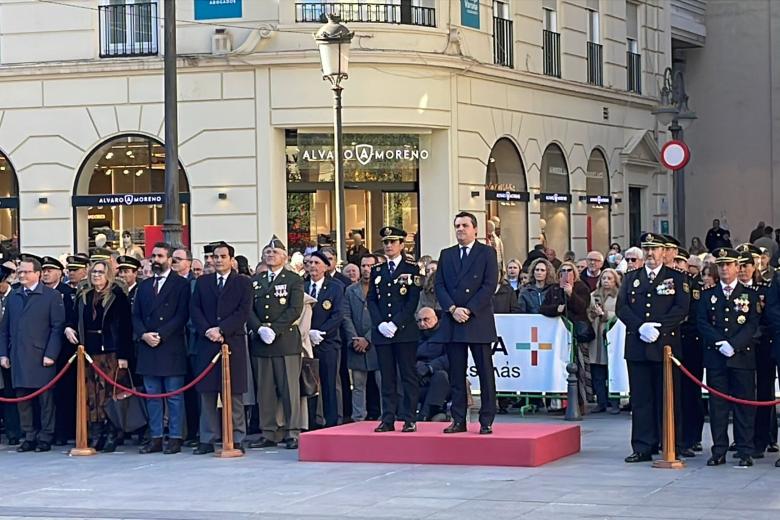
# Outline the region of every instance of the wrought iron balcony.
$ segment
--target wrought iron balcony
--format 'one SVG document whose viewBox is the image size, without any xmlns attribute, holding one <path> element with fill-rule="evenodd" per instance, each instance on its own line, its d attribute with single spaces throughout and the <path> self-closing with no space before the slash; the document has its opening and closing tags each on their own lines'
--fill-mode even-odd
<svg viewBox="0 0 780 520">
<path fill-rule="evenodd" d="M 628 51 L 627 54 L 627 91 L 641 94 L 641 75 L 642 71 L 641 66 L 641 55 L 639 54 Z"/>
<path fill-rule="evenodd" d="M 603 68 L 602 45 L 592 42 L 587 42 L 587 80 L 590 85 L 603 86 Z"/>
<path fill-rule="evenodd" d="M 513 68 L 513 52 L 514 48 L 513 33 L 513 22 L 510 20 L 494 17 L 493 22 L 494 34 L 493 32 L 494 46 L 494 63 L 506 67 Z"/>
<path fill-rule="evenodd" d="M 158 55 L 158 33 L 159 29 L 158 8 L 157 2 L 149 2 L 147 3 L 123 4 L 102 5 L 98 6 L 99 14 L 100 41 L 100 57 L 121 57 Z"/>
<path fill-rule="evenodd" d="M 560 39 L 560 33 L 546 30 L 543 30 L 543 71 L 545 75 L 561 78 L 561 62 Z"/>
<path fill-rule="evenodd" d="M 340 16 L 342 22 L 382 23 L 431 27 L 436 27 L 435 8 L 413 6 L 409 3 L 397 4 L 371 4 L 351 2 L 323 3 L 295 3 L 296 22 L 311 23 L 326 23 L 325 13 L 331 13 Z"/>
</svg>

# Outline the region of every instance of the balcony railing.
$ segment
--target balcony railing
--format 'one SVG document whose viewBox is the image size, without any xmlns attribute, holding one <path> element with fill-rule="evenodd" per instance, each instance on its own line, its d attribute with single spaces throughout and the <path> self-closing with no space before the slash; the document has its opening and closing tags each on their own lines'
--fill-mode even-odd
<svg viewBox="0 0 780 520">
<path fill-rule="evenodd" d="M 627 91 L 641 94 L 641 55 L 628 51 L 627 54 Z"/>
<path fill-rule="evenodd" d="M 552 76 L 560 78 L 561 76 L 560 38 L 560 34 L 556 32 L 545 30 L 543 30 L 543 71 L 545 75 Z"/>
<path fill-rule="evenodd" d="M 336 3 L 296 3 L 296 22 L 313 23 L 326 23 L 326 13 L 331 13 L 340 16 L 342 22 L 348 23 L 353 22 L 380 23 L 410 25 L 432 27 L 436 26 L 435 8 L 413 6 L 406 3 L 402 5 L 392 4 Z"/>
<path fill-rule="evenodd" d="M 587 80 L 590 85 L 603 86 L 603 68 L 602 45 L 592 42 L 587 42 Z"/>
<path fill-rule="evenodd" d="M 493 18 L 494 36 L 494 63 L 506 67 L 513 68 L 513 50 L 514 45 L 513 38 L 513 21 L 495 17 Z"/>
<path fill-rule="evenodd" d="M 98 5 L 99 13 L 100 41 L 100 57 L 113 57 L 146 56 L 158 54 L 158 30 L 159 26 L 157 2 L 110 5 Z"/>
</svg>

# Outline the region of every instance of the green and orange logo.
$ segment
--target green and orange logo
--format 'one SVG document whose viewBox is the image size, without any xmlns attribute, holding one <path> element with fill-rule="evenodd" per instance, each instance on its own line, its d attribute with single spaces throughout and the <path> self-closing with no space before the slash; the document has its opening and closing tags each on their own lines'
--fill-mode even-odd
<svg viewBox="0 0 780 520">
<path fill-rule="evenodd" d="M 531 341 L 528 343 L 516 343 L 516 350 L 529 350 L 531 353 L 531 366 L 538 366 L 538 357 L 539 351 L 552 351 L 553 346 L 552 343 L 539 343 L 538 338 L 538 327 L 531 327 Z"/>
</svg>

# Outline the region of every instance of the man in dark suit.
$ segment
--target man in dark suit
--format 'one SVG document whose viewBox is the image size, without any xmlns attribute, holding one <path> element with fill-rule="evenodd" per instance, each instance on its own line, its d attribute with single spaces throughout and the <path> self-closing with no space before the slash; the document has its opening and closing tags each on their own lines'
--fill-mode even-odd
<svg viewBox="0 0 780 520">
<path fill-rule="evenodd" d="M 25 255 L 17 270 L 20 285 L 10 296 L 0 326 L 0 366 L 11 369 L 12 383 L 18 397 L 23 397 L 47 385 L 56 374 L 55 363 L 61 349 L 65 319 L 65 309 L 62 297 L 57 291 L 40 283 L 41 269 L 40 260 L 32 255 Z M 20 422 L 26 439 L 16 451 L 25 452 L 34 450 L 41 452 L 50 450 L 55 428 L 55 406 L 53 392 L 47 391 L 37 398 L 40 429 L 36 429 L 34 413 L 35 407 L 31 400 L 18 403 Z"/>
<path fill-rule="evenodd" d="M 624 460 L 628 463 L 651 461 L 653 452 L 657 452 L 661 437 L 661 424 L 663 408 L 663 375 L 662 364 L 665 345 L 670 345 L 676 356 L 681 356 L 680 327 L 690 308 L 690 286 L 685 273 L 664 265 L 666 238 L 661 234 L 646 233 L 641 236 L 641 245 L 645 254 L 645 264 L 643 268 L 628 272 L 620 288 L 616 304 L 616 314 L 626 327 L 625 350 L 631 395 L 632 413 L 631 441 L 633 453 Z M 675 422 L 679 429 L 681 421 Z"/>
<path fill-rule="evenodd" d="M 249 316 L 248 325 L 253 334 L 250 353 L 257 377 L 257 400 L 259 407 L 262 432 L 262 438 L 249 446 L 253 448 L 275 447 L 281 441 L 287 449 L 297 449 L 302 422 L 300 391 L 300 378 L 302 362 L 302 343 L 297 323 L 303 310 L 303 280 L 295 273 L 285 268 L 287 257 L 286 247 L 275 235 L 263 251 L 263 260 L 268 268 L 267 272 L 255 276 L 253 283 L 253 309 Z M 281 405 L 282 425 L 277 418 L 277 411 Z"/>
<path fill-rule="evenodd" d="M 327 276 L 326 271 L 330 264 L 328 257 L 320 251 L 314 251 L 310 257 L 308 267 L 310 278 L 304 290 L 318 301 L 313 306 L 309 336 L 314 349 L 314 355 L 319 361 L 321 388 L 321 397 L 326 428 L 338 424 L 338 395 L 336 389 L 336 381 L 338 377 L 341 345 L 340 330 L 343 313 L 344 286 L 334 278 Z M 314 424 L 310 419 L 310 426 Z"/>
<path fill-rule="evenodd" d="M 714 286 L 704 290 L 702 294 L 703 302 L 698 308 L 697 323 L 703 337 L 704 353 L 704 365 L 707 371 L 707 382 L 715 389 L 738 398 L 752 400 L 756 399 L 755 366 L 756 359 L 753 338 L 759 324 L 759 305 L 757 291 L 738 282 L 738 253 L 730 248 L 718 248 L 712 252 L 716 259 L 720 281 Z M 734 420 L 734 434 L 740 467 L 753 466 L 755 407 L 733 404 L 713 395 L 710 400 L 710 426 L 713 440 L 712 455 L 707 462 L 708 467 L 724 464 L 729 442 L 728 436 L 729 414 L 733 408 Z"/>
<path fill-rule="evenodd" d="M 353 244 L 347 249 L 347 262 L 359 266 L 362 258 L 369 254 L 369 250 L 364 246 L 362 234 L 358 231 L 354 231 L 352 235 Z"/>
<path fill-rule="evenodd" d="M 234 247 L 224 242 L 214 243 L 212 258 L 216 272 L 198 277 L 191 301 L 191 319 L 197 335 L 196 341 L 197 359 L 196 372 L 200 373 L 207 368 L 213 357 L 220 351 L 223 344 L 230 345 L 230 357 L 232 404 L 232 418 L 235 448 L 244 451 L 243 443 L 246 433 L 246 423 L 242 396 L 247 390 L 247 372 L 246 325 L 252 306 L 251 280 L 230 269 L 235 253 Z M 220 435 L 220 413 L 217 408 L 217 396 L 222 391 L 221 362 L 197 386 L 201 399 L 200 443 L 193 453 L 199 455 L 213 452 L 215 442 Z"/>
<path fill-rule="evenodd" d="M 70 369 L 53 390 L 56 410 L 54 445 L 59 446 L 65 445 L 69 439 L 75 439 L 75 431 L 76 419 L 75 415 L 76 383 L 76 371 Z M 45 286 L 58 291 L 62 297 L 66 315 L 65 327 L 76 327 L 76 291 L 68 285 L 62 282 L 64 267 L 58 259 L 50 256 L 46 256 L 41 259 L 41 281 Z M 57 371 L 61 370 L 74 352 L 74 348 L 69 342 L 65 341 L 56 362 Z"/>
<path fill-rule="evenodd" d="M 472 213 L 460 212 L 455 216 L 454 225 L 458 244 L 441 250 L 435 282 L 435 292 L 444 314 L 441 318 L 438 331 L 433 336 L 434 341 L 447 344 L 452 392 L 452 423 L 443 433 L 457 433 L 466 431 L 466 373 L 469 348 L 472 354 L 479 377 L 481 398 L 480 420 L 480 434 L 491 434 L 496 411 L 496 390 L 491 347 L 491 343 L 497 340 L 492 299 L 498 283 L 498 267 L 495 249 L 477 241 L 477 219 Z"/>
<path fill-rule="evenodd" d="M 151 256 L 153 277 L 142 281 L 139 285 L 133 308 L 133 336 L 138 345 L 137 360 L 137 372 L 142 375 L 146 392 L 155 394 L 173 391 L 183 387 L 187 368 L 186 326 L 189 316 L 190 287 L 187 281 L 171 271 L 171 245 L 159 241 L 154 246 Z M 161 399 L 147 400 L 151 441 L 140 449 L 140 453 L 144 454 L 164 451 L 165 454 L 180 453 L 182 444 L 184 420 L 184 397 L 180 394 L 167 398 L 169 442 L 163 451 L 163 427 L 164 405 Z"/>
<path fill-rule="evenodd" d="M 378 232 L 382 238 L 383 247 L 387 262 L 374 267 L 370 287 L 366 298 L 372 322 L 372 337 L 377 350 L 381 376 L 382 418 L 374 432 L 385 432 L 394 431 L 394 423 L 399 412 L 397 374 L 400 374 L 403 390 L 404 432 L 416 432 L 416 415 L 419 391 L 416 369 L 416 354 L 419 335 L 415 320 L 415 313 L 419 298 L 421 280 L 417 263 L 406 261 L 402 254 L 406 231 L 388 225 Z"/>
<path fill-rule="evenodd" d="M 17 446 L 22 435 L 19 419 L 18 408 L 16 404 L 12 403 L 0 403 L 0 416 L 9 446 Z M 16 271 L 16 263 L 10 262 L 14 268 L 4 264 L 0 266 L 0 320 L 2 317 L 13 290 L 11 283 Z M 0 396 L 7 398 L 12 398 L 16 396 L 12 386 L 10 369 L 0 367 L 0 380 L 4 381 L 3 387 L 0 391 Z"/>
</svg>

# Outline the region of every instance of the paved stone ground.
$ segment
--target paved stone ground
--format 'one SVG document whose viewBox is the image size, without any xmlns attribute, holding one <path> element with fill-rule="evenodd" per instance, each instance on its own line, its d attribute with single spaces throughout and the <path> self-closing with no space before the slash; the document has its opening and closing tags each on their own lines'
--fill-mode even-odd
<svg viewBox="0 0 780 520">
<path fill-rule="evenodd" d="M 0 468 L 4 477 L 0 486 L 0 519 L 58 518 L 166 520 L 232 519 L 291 520 L 382 518 L 417 519 L 608 519 L 776 519 L 780 513 L 780 469 L 773 467 L 775 456 L 758 460 L 755 467 L 744 469 L 730 465 L 706 468 L 706 453 L 689 461 L 686 470 L 654 470 L 647 464 L 626 465 L 622 460 L 628 453 L 629 416 L 625 414 L 589 416 L 583 422 L 582 453 L 540 468 L 509 468 L 368 464 L 298 463 L 297 453 L 284 450 L 252 450 L 242 459 L 224 460 L 183 454 L 174 456 L 138 455 L 134 446 L 122 448 L 123 452 L 79 459 L 65 457 L 62 450 L 45 454 L 19 454 L 5 446 L 0 447 Z M 499 421 L 560 421 L 557 417 L 539 416 L 528 418 L 502 416 Z"/>
</svg>

